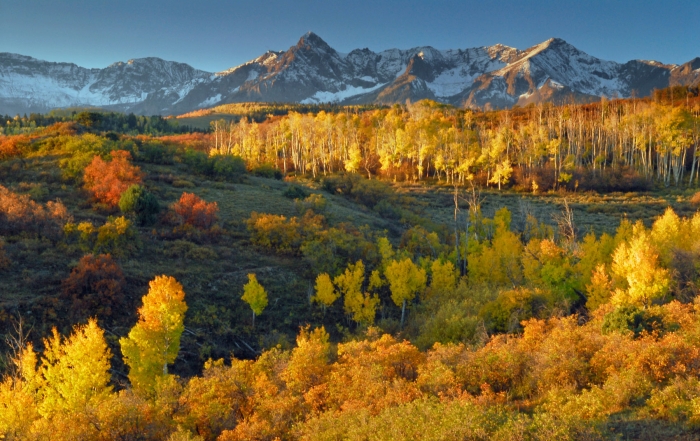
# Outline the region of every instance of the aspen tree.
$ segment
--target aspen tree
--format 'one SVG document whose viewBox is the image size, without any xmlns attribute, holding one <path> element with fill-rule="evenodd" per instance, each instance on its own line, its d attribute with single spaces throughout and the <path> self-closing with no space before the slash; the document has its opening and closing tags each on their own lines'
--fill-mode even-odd
<svg viewBox="0 0 700 441">
<path fill-rule="evenodd" d="M 315 294 L 312 298 L 313 301 L 321 304 L 324 309 L 332 305 L 339 296 L 338 292 L 335 289 L 330 277 L 326 272 L 317 276 L 315 284 Z"/>
<path fill-rule="evenodd" d="M 634 236 L 629 242 L 620 244 L 616 250 L 613 257 L 612 270 L 615 274 L 626 282 L 627 289 L 617 289 L 614 294 L 613 301 L 619 304 L 638 304 L 645 308 L 650 305 L 653 300 L 663 297 L 668 291 L 670 283 L 669 271 L 660 267 L 659 260 L 659 255 L 647 232 L 643 230 L 643 225 L 637 225 L 635 229 Z"/>
<path fill-rule="evenodd" d="M 385 275 L 390 284 L 391 296 L 394 303 L 402 308 L 401 321 L 401 327 L 403 327 L 405 316 L 405 310 L 407 301 L 413 300 L 418 292 L 424 290 L 426 285 L 426 271 L 422 268 L 418 268 L 408 257 L 402 261 L 392 261 L 386 268 Z"/>
<path fill-rule="evenodd" d="M 432 277 L 430 286 L 433 294 L 446 292 L 454 289 L 456 282 L 456 270 L 454 264 L 449 261 L 441 262 L 439 259 L 432 262 L 431 267 L 431 271 Z"/>
<path fill-rule="evenodd" d="M 346 313 L 351 314 L 355 322 L 369 324 L 374 322 L 376 307 L 379 302 L 379 297 L 362 291 L 365 275 L 365 267 L 362 261 L 360 260 L 353 264 L 349 264 L 344 273 L 338 276 L 334 280 L 335 284 L 344 297 L 344 306 Z"/>
<path fill-rule="evenodd" d="M 268 296 L 266 291 L 263 286 L 259 284 L 255 274 L 248 274 L 249 281 L 244 286 L 244 292 L 242 299 L 251 307 L 253 315 L 252 322 L 252 326 L 255 327 L 255 319 L 256 315 L 260 315 L 264 310 L 268 304 Z"/>
<path fill-rule="evenodd" d="M 185 294 L 181 284 L 172 277 L 168 276 L 159 276 L 149 283 L 149 291 L 143 298 L 143 306 L 138 310 L 139 320 L 126 337 L 119 339 L 125 363 L 129 366 L 129 379 L 133 388 L 139 392 L 149 394 L 153 392 L 158 380 L 168 376 L 168 364 L 172 364 L 175 360 L 179 351 L 181 334 L 184 330 L 184 315 L 188 307 L 184 300 Z"/>
<path fill-rule="evenodd" d="M 90 319 L 87 325 L 79 325 L 75 327 L 71 336 L 66 339 L 62 338 L 54 327 L 51 338 L 44 340 L 45 350 L 39 372 L 43 378 L 39 411 L 45 418 L 59 412 L 84 412 L 87 406 L 93 406 L 108 398 L 112 389 L 109 385 L 110 377 L 109 373 L 111 353 L 104 338 L 104 331 L 99 328 L 95 319 Z"/>
</svg>

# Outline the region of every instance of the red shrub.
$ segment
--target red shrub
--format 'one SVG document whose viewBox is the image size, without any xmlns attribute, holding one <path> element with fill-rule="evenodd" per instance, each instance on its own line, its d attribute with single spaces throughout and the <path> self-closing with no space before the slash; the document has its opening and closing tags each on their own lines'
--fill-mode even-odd
<svg viewBox="0 0 700 441">
<path fill-rule="evenodd" d="M 216 220 L 219 205 L 215 202 L 208 203 L 194 194 L 184 192 L 179 201 L 175 203 L 172 207 L 182 224 L 188 224 L 198 228 L 206 229 L 211 227 Z"/>
<path fill-rule="evenodd" d="M 73 270 L 68 278 L 63 281 L 63 296 L 71 300 L 71 305 L 70 309 L 72 318 L 78 320 L 93 316 L 106 317 L 111 315 L 114 308 L 122 304 L 123 300 L 123 291 L 125 284 L 125 279 L 122 270 L 109 254 L 103 254 L 96 256 L 90 254 L 84 256 Z"/>
<path fill-rule="evenodd" d="M 131 156 L 129 152 L 122 150 L 111 151 L 112 160 L 109 162 L 104 161 L 101 157 L 95 156 L 90 164 L 85 168 L 84 179 L 85 188 L 90 191 L 97 200 L 113 207 L 117 206 L 122 193 L 132 185 L 141 183 L 142 178 L 140 169 L 130 163 Z"/>
</svg>

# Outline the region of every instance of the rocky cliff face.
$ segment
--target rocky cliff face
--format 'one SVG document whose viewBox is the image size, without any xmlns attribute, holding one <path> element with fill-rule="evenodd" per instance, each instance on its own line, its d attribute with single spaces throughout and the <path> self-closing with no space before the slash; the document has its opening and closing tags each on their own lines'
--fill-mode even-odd
<svg viewBox="0 0 700 441">
<path fill-rule="evenodd" d="M 568 100 L 585 101 L 596 100 L 603 96 L 612 97 L 647 96 L 654 88 L 700 84 L 700 57 L 678 66 L 651 61 L 635 60 L 623 64 L 599 59 L 580 51 L 561 39 L 551 39 L 523 51 L 502 45 L 460 50 L 437 50 L 431 47 L 419 47 L 406 50 L 392 49 L 376 53 L 367 49 L 357 49 L 347 54 L 338 53 L 316 34 L 307 33 L 287 51 L 270 51 L 242 65 L 215 74 L 197 70 L 188 65 L 154 58 L 146 58 L 115 63 L 103 69 L 87 69 L 68 63 L 51 63 L 16 54 L 0 53 L 0 114 L 44 112 L 52 108 L 76 106 L 96 106 L 143 114 L 176 114 L 225 103 L 254 101 L 311 103 L 334 102 L 346 104 L 369 103 L 393 104 L 427 98 L 460 106 L 500 108 L 543 101 L 563 102 Z"/>
</svg>

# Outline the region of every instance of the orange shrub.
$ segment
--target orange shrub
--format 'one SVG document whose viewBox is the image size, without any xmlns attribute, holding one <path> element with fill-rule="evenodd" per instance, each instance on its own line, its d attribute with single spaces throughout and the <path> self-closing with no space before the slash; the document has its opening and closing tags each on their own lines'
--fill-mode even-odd
<svg viewBox="0 0 700 441">
<path fill-rule="evenodd" d="M 120 306 L 123 300 L 123 290 L 126 282 L 122 270 L 109 254 L 102 254 L 98 255 L 88 254 L 81 258 L 78 264 L 71 272 L 68 278 L 63 281 L 63 296 L 71 300 L 71 315 L 78 320 L 96 315 L 100 317 L 110 316 L 114 308 Z"/>
<path fill-rule="evenodd" d="M 85 168 L 84 179 L 85 188 L 92 193 L 95 199 L 108 205 L 114 207 L 118 205 L 122 193 L 132 185 L 141 183 L 142 177 L 139 167 L 135 166 L 130 163 L 131 156 L 129 152 L 122 150 L 111 151 L 112 160 L 108 162 L 104 161 L 101 157 L 95 156 L 90 164 Z"/>
<path fill-rule="evenodd" d="M 72 219 L 65 206 L 60 201 L 48 202 L 45 206 L 33 201 L 28 195 L 19 195 L 0 185 L 0 234 L 16 234 L 26 231 L 57 239 L 61 235 L 64 225 Z"/>
<path fill-rule="evenodd" d="M 29 145 L 30 141 L 29 137 L 25 135 L 20 135 L 18 136 L 0 136 L 0 160 L 7 159 L 17 156 L 21 156 L 21 149 Z"/>
<path fill-rule="evenodd" d="M 199 133 L 190 133 L 186 134 L 182 134 L 159 137 L 158 140 L 168 145 L 174 145 L 186 148 L 191 148 L 198 151 L 208 152 L 213 142 L 213 137 L 211 134 Z"/>
<path fill-rule="evenodd" d="M 302 241 L 298 220 L 295 216 L 289 219 L 282 215 L 277 215 L 253 212 L 247 222 L 248 229 L 251 233 L 251 240 L 255 245 L 267 248 L 273 249 L 279 252 L 290 252 L 297 251 Z"/>
<path fill-rule="evenodd" d="M 45 136 L 72 136 L 78 134 L 80 128 L 76 122 L 71 121 L 67 122 L 58 122 L 51 125 L 40 131 L 40 133 Z"/>
<path fill-rule="evenodd" d="M 693 195 L 689 200 L 690 203 L 697 206 L 698 205 L 700 205 L 700 192 L 697 192 L 693 194 Z"/>
<path fill-rule="evenodd" d="M 185 192 L 181 196 L 180 200 L 172 206 L 181 223 L 191 225 L 198 228 L 207 229 L 211 227 L 216 220 L 218 211 L 218 206 L 217 202 L 212 202 L 208 203 L 194 194 Z"/>
</svg>

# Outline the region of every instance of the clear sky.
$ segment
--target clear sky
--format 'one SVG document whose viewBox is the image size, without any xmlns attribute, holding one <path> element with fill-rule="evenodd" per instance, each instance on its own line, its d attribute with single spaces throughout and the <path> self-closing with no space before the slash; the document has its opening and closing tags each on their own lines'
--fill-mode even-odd
<svg viewBox="0 0 700 441">
<path fill-rule="evenodd" d="M 286 50 L 308 31 L 313 31 L 340 52 L 367 47 L 375 51 L 428 45 L 440 49 L 459 49 L 500 43 L 523 49 L 553 37 L 561 37 L 581 50 L 599 58 L 623 62 L 632 59 L 652 59 L 668 63 L 682 63 L 700 55 L 700 0 L 542 0 L 479 0 L 388 1 L 376 0 L 334 1 L 304 0 L 193 1 L 175 0 L 0 0 L 0 52 L 18 53 L 50 61 L 69 61 L 85 67 L 104 67 L 114 62 L 149 56 L 184 62 L 206 71 L 220 71 L 257 57 L 267 50 Z"/>
</svg>

